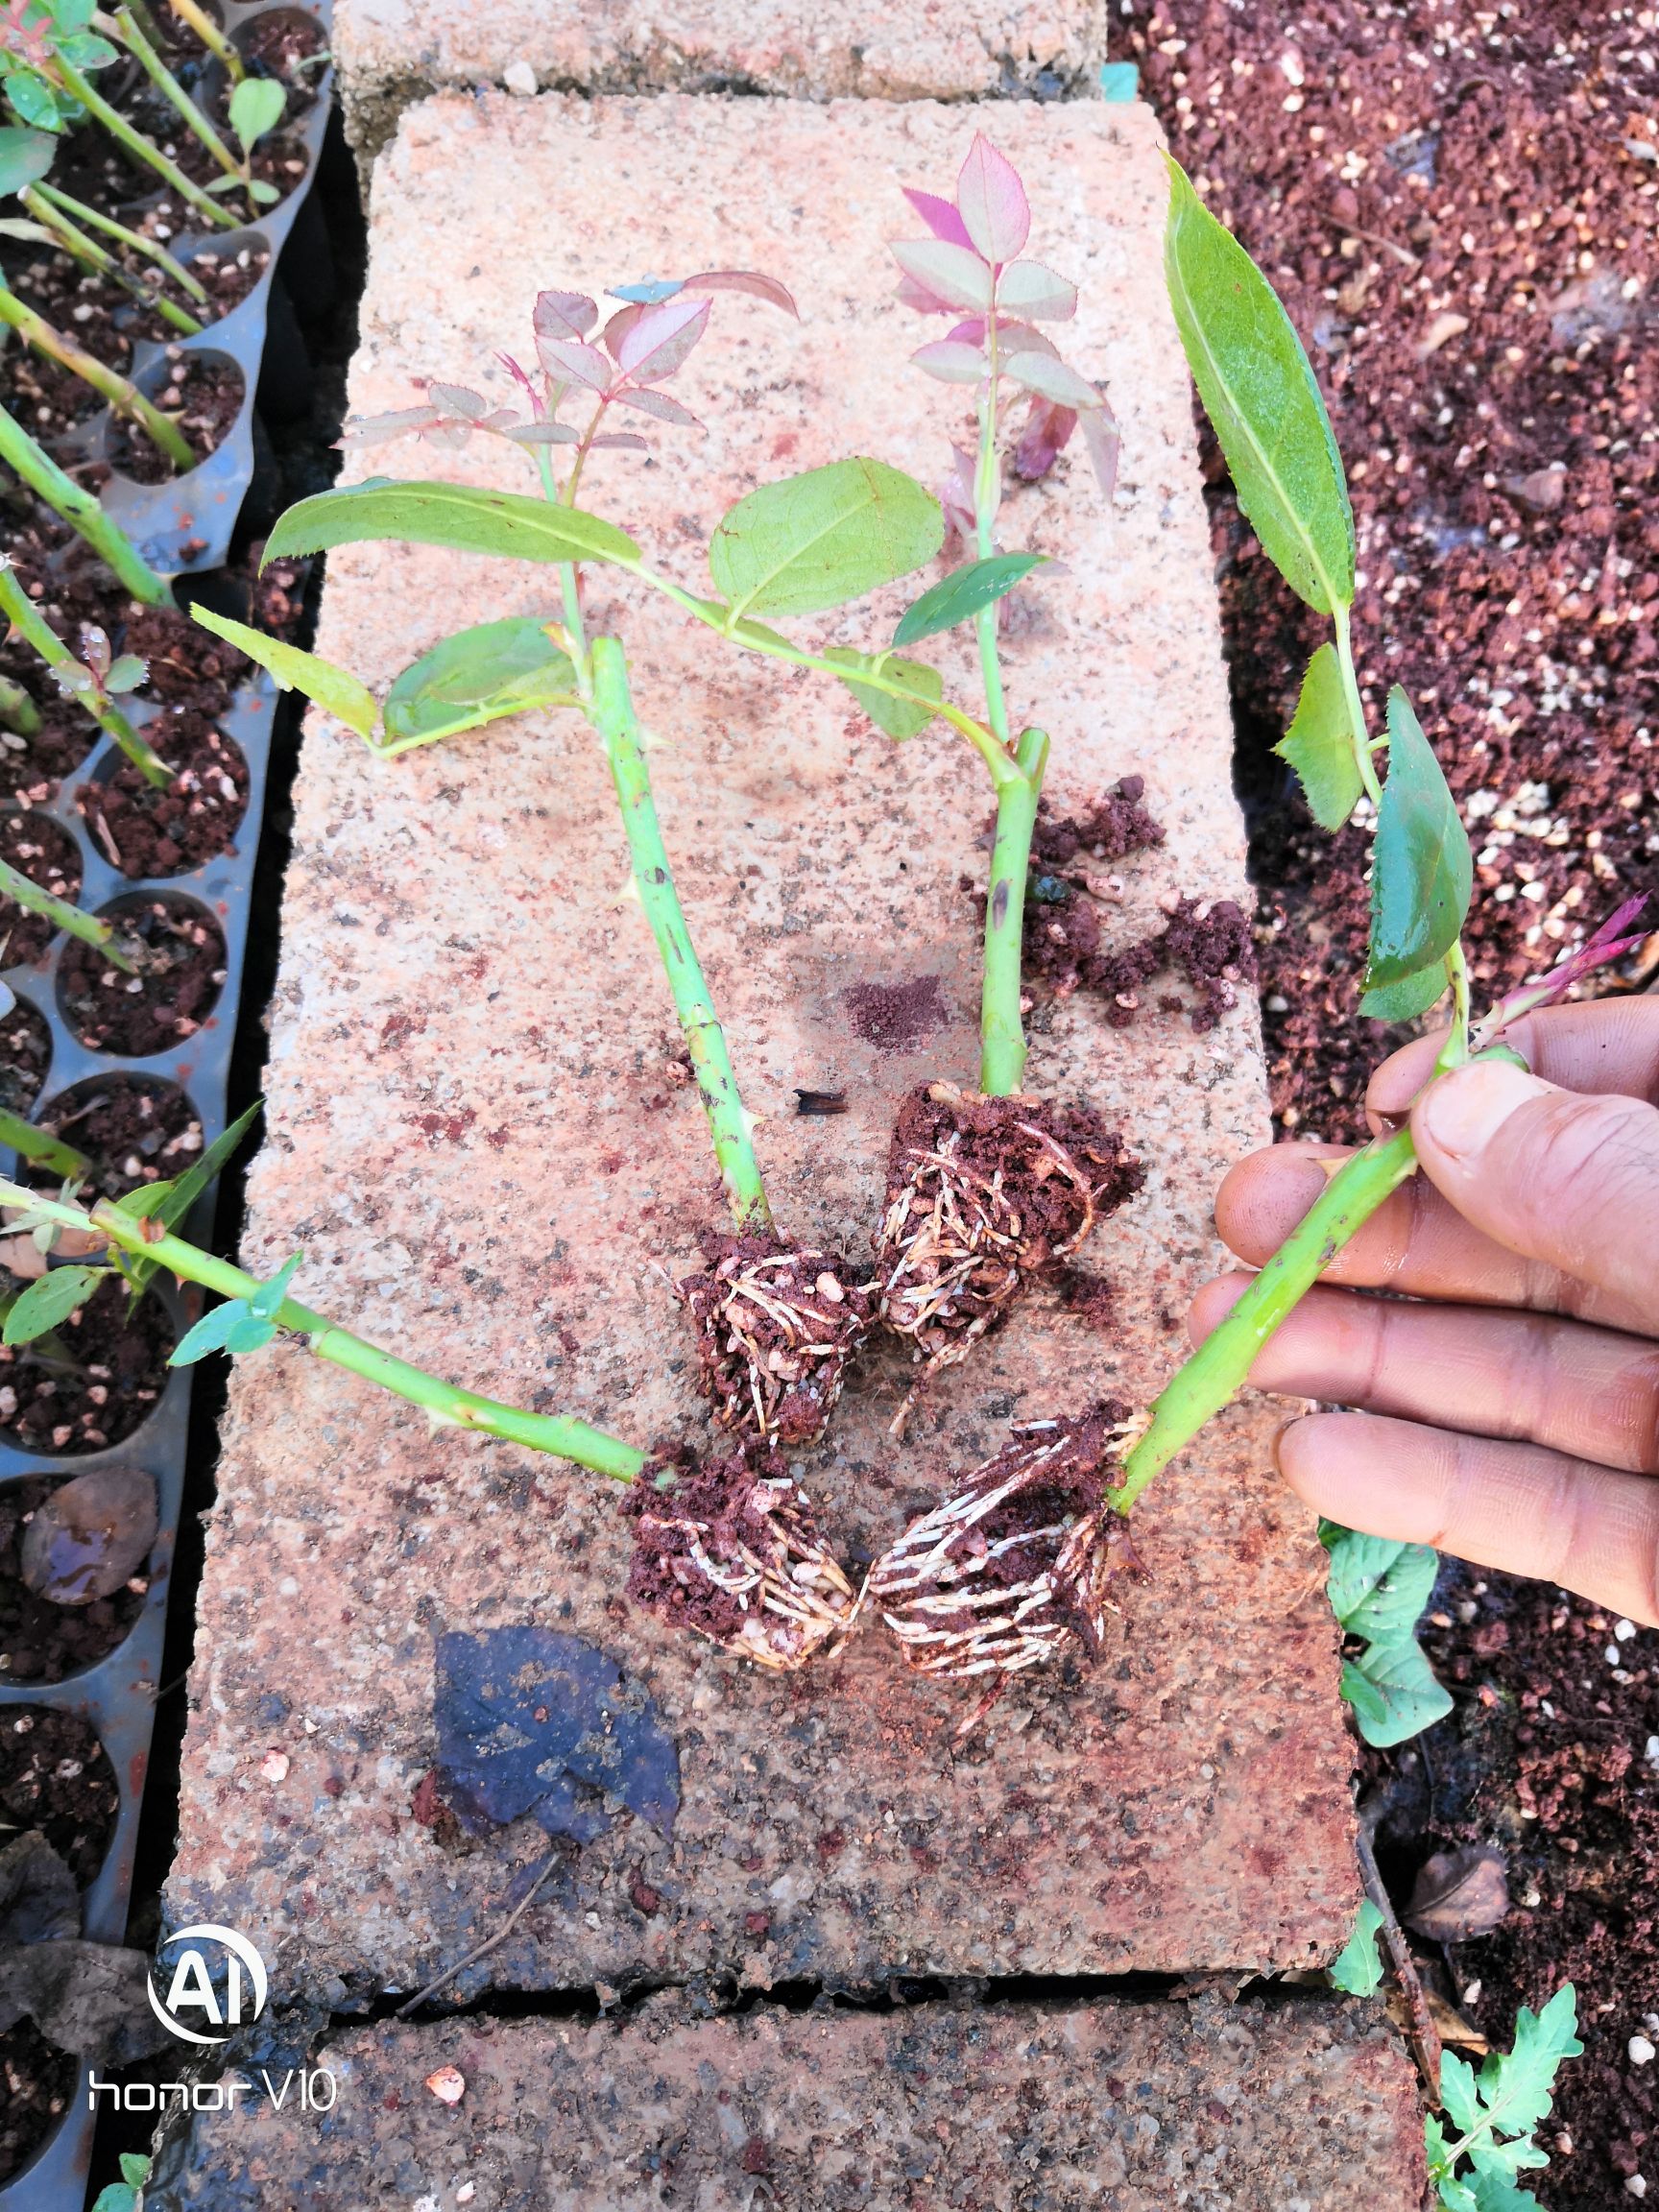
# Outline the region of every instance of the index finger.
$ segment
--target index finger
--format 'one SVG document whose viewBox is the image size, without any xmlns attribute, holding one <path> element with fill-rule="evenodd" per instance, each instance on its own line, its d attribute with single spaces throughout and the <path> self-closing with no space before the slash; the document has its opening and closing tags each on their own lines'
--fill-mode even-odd
<svg viewBox="0 0 1659 2212">
<path fill-rule="evenodd" d="M 1504 1035 L 1536 1074 L 1560 1088 L 1582 1094 L 1621 1094 L 1659 1104 L 1659 997 L 1638 995 L 1547 1009 L 1522 1018 Z M 1406 1116 L 1413 1099 L 1430 1080 L 1445 1032 L 1413 1040 L 1382 1063 L 1372 1075 L 1366 1094 L 1366 1113 L 1374 1131 Z"/>
</svg>

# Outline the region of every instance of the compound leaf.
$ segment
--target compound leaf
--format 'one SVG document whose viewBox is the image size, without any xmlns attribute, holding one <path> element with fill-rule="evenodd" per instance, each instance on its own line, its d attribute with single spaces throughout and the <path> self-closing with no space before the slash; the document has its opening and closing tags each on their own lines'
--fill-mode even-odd
<svg viewBox="0 0 1659 2212">
<path fill-rule="evenodd" d="M 1335 440 L 1308 356 L 1281 302 L 1244 250 L 1204 206 L 1183 170 L 1169 157 L 1171 194 L 1166 239 L 1166 273 L 1174 314 L 1195 384 L 1222 446 L 1243 510 L 1276 567 L 1306 603 L 1326 613 L 1353 600 L 1356 554 L 1353 519 Z"/>
</svg>

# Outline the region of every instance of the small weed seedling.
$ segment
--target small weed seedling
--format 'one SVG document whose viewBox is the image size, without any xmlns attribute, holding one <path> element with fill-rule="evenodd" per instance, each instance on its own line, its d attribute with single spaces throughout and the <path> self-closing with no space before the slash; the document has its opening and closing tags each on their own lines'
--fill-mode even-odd
<svg viewBox="0 0 1659 2212">
<path fill-rule="evenodd" d="M 79 705 L 152 785 L 163 789 L 173 781 L 173 771 L 154 751 L 116 702 L 143 683 L 147 671 L 143 660 L 132 655 L 113 656 L 107 634 L 94 625 L 84 625 L 80 636 L 81 657 L 77 660 L 35 605 L 8 560 L 0 555 L 0 613 L 40 658 L 60 691 Z"/>
<path fill-rule="evenodd" d="M 1518 2015 L 1512 2051 L 1490 2053 L 1478 2072 L 1451 2051 L 1443 2055 L 1440 2089 L 1443 2110 L 1425 2121 L 1429 2176 L 1445 2212 L 1537 2212 L 1536 2200 L 1517 2183 L 1520 2173 L 1545 2168 L 1549 2157 L 1533 2138 L 1551 2109 L 1556 2074 L 1564 2060 L 1583 2055 L 1576 2033 L 1575 1991 L 1568 1983 L 1535 2014 L 1523 2006 Z"/>
</svg>

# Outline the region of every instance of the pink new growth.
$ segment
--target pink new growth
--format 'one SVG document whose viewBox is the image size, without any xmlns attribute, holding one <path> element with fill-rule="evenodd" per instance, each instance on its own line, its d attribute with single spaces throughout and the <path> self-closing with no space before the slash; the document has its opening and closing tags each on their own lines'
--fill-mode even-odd
<svg viewBox="0 0 1659 2212">
<path fill-rule="evenodd" d="M 1623 902 L 1582 946 L 1564 954 L 1548 975 L 1522 984 L 1500 1000 L 1471 1033 L 1471 1050 L 1479 1051 L 1500 1040 L 1503 1030 L 1527 1014 L 1556 1003 L 1589 975 L 1641 947 L 1646 933 L 1630 929 L 1647 902 L 1644 895 Z"/>
</svg>

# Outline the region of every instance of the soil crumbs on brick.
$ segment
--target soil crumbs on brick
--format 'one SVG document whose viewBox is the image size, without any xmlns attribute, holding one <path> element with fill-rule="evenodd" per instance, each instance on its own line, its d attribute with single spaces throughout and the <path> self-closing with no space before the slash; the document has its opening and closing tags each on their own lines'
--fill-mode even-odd
<svg viewBox="0 0 1659 2212">
<path fill-rule="evenodd" d="M 1261 261 L 1309 345 L 1348 466 L 1360 550 L 1355 636 L 1373 720 L 1390 683 L 1406 685 L 1439 753 L 1477 846 L 1476 917 L 1470 935 L 1479 999 L 1550 962 L 1625 896 L 1659 890 L 1659 445 L 1652 429 L 1659 394 L 1659 37 L 1638 9 L 1586 10 L 1549 0 L 1503 12 L 1339 0 L 1286 10 L 1257 0 L 1139 0 L 1120 43 L 1206 201 Z M 1575 1982 L 1588 2055 L 1565 2068 L 1546 2144 L 1565 2132 L 1541 2191 L 1554 2212 L 1607 2212 L 1635 2172 L 1659 2188 L 1659 2142 L 1648 2137 L 1656 2096 L 1624 2049 L 1659 2002 L 1659 1935 L 1652 1865 L 1659 1800 L 1643 1748 L 1659 1722 L 1649 1660 L 1629 1658 L 1616 1682 L 1593 1607 L 1492 1575 L 1474 1625 L 1442 1632 L 1442 1663 L 1468 1669 L 1470 1727 L 1493 1738 L 1491 1799 L 1534 1795 L 1535 1908 L 1523 1870 L 1511 1869 L 1516 1908 L 1493 1936 L 1457 1949 L 1458 1973 L 1482 1991 L 1464 2010 L 1506 2048 L 1516 2008 Z M 1355 1014 L 1365 938 L 1367 834 L 1353 826 L 1334 844 L 1314 829 L 1270 749 L 1288 724 L 1303 668 L 1324 632 L 1265 562 L 1205 433 L 1211 513 L 1260 913 L 1258 948 L 1274 1112 L 1287 1133 L 1358 1136 L 1365 1078 L 1399 1036 Z"/>
</svg>

